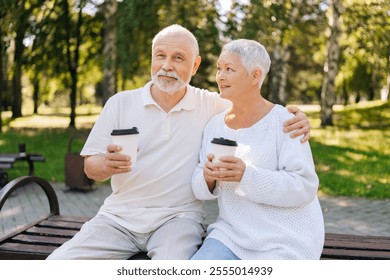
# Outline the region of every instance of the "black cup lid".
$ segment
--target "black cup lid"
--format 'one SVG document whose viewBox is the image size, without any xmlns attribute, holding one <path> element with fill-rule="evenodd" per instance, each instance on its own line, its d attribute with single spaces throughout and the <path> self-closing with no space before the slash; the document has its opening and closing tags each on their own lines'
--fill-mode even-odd
<svg viewBox="0 0 390 280">
<path fill-rule="evenodd" d="M 236 141 L 228 139 L 226 139 L 221 137 L 219 138 L 214 138 L 211 142 L 211 143 L 216 144 L 224 145 L 229 146 L 238 146 Z"/>
<path fill-rule="evenodd" d="M 126 129 L 114 129 L 111 134 L 111 135 L 115 136 L 120 135 L 126 135 L 135 134 L 139 134 L 138 128 L 136 127 L 132 127 L 134 128 Z"/>
</svg>

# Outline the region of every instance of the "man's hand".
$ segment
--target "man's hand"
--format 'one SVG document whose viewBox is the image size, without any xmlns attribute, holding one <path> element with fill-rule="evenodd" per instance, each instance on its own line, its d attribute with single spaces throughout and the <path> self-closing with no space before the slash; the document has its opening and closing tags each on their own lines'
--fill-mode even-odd
<svg viewBox="0 0 390 280">
<path fill-rule="evenodd" d="M 121 146 L 112 145 L 108 145 L 106 154 L 98 154 L 85 157 L 84 162 L 84 170 L 88 178 L 92 179 L 96 181 L 104 181 L 108 179 L 113 175 L 117 174 L 124 173 L 131 171 L 131 160 L 129 156 L 116 153 L 121 150 Z"/>
<path fill-rule="evenodd" d="M 284 127 L 283 131 L 286 132 L 290 132 L 296 130 L 298 130 L 293 133 L 291 133 L 291 137 L 296 137 L 302 135 L 304 135 L 300 141 L 303 143 L 309 140 L 310 136 L 310 123 L 305 113 L 303 112 L 298 108 L 294 106 L 290 106 L 286 108 L 288 109 L 288 111 L 295 114 L 295 116 L 285 122 L 284 123 Z"/>
<path fill-rule="evenodd" d="M 105 171 L 106 173 L 111 175 L 111 176 L 115 174 L 125 173 L 131 171 L 131 160 L 129 156 L 117 153 L 118 152 L 122 149 L 120 146 L 116 145 L 108 145 L 107 147 L 107 151 L 105 155 L 105 159 L 104 163 Z"/>
</svg>

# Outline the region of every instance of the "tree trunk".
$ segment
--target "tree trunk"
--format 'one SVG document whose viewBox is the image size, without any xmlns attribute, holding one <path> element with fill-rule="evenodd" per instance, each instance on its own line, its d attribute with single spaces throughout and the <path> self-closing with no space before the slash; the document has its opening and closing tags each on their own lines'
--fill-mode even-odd
<svg viewBox="0 0 390 280">
<path fill-rule="evenodd" d="M 347 106 L 348 104 L 349 97 L 347 87 L 346 81 L 344 79 L 343 85 L 343 89 L 342 87 L 343 93 L 343 101 L 344 106 Z"/>
<path fill-rule="evenodd" d="M 368 99 L 369 101 L 373 101 L 375 98 L 375 92 L 376 80 L 376 76 L 374 70 L 371 74 L 371 79 L 370 83 L 368 87 Z"/>
<path fill-rule="evenodd" d="M 324 65 L 324 75 L 321 93 L 321 127 L 329 126 L 333 126 L 333 106 L 335 103 L 335 79 L 337 75 L 338 71 L 338 65 L 340 53 L 339 39 L 341 31 L 340 23 L 342 11 L 342 0 L 332 0 L 330 4 L 330 14 L 329 21 L 330 35 L 328 39 L 327 46 L 327 54 Z"/>
<path fill-rule="evenodd" d="M 385 88 L 383 94 L 381 91 L 381 100 L 387 101 L 389 99 L 390 89 L 390 56 L 388 56 L 387 59 L 388 70 L 387 75 L 387 80 Z"/>
<path fill-rule="evenodd" d="M 2 131 L 2 118 L 3 98 L 3 90 L 5 93 L 5 77 L 3 69 L 5 69 L 5 58 L 6 48 L 5 44 L 3 40 L 3 35 L 0 29 L 0 134 Z"/>
<path fill-rule="evenodd" d="M 71 14 L 67 0 L 63 2 L 63 9 L 65 13 L 66 18 L 67 42 L 67 56 L 68 68 L 71 79 L 70 107 L 71 107 L 69 128 L 75 128 L 76 109 L 77 93 L 78 71 L 79 61 L 79 52 L 81 41 L 81 28 L 83 20 L 82 14 L 82 10 L 85 5 L 85 1 L 79 1 L 79 8 L 77 24 L 75 30 L 75 36 L 76 37 L 72 38 L 71 33 Z M 75 46 L 71 46 L 73 41 L 75 41 Z"/>
<path fill-rule="evenodd" d="M 287 43 L 283 44 L 284 38 L 283 40 L 284 34 L 288 33 L 288 31 L 284 31 L 281 36 L 282 36 L 281 40 L 276 46 L 272 55 L 271 73 L 270 77 L 269 96 L 271 102 L 277 103 L 282 105 L 286 105 L 287 101 L 287 83 L 289 63 L 291 55 L 291 43 Z M 289 18 L 289 29 L 296 24 L 300 17 L 300 11 L 303 1 L 301 0 L 296 0 L 293 5 Z"/>
<path fill-rule="evenodd" d="M 38 109 L 39 91 L 39 80 L 36 76 L 33 81 L 33 112 L 34 114 L 38 114 Z"/>
<path fill-rule="evenodd" d="M 15 44 L 14 59 L 13 67 L 12 72 L 13 72 L 12 79 L 12 91 L 13 95 L 12 106 L 12 117 L 17 118 L 22 116 L 22 88 L 21 84 L 22 74 L 22 59 L 23 53 L 25 48 L 23 43 L 24 35 L 26 31 L 25 13 L 22 13 L 22 16 L 18 25 L 16 32 Z M 24 3 L 21 7 L 21 9 L 24 9 Z"/>
<path fill-rule="evenodd" d="M 117 31 L 116 30 L 117 0 L 106 0 L 104 7 L 105 28 L 104 41 L 104 57 L 103 70 L 104 74 L 103 89 L 103 105 L 105 104 L 109 97 L 115 94 L 116 90 L 116 61 L 117 53 L 116 42 L 117 44 L 116 35 Z"/>
<path fill-rule="evenodd" d="M 282 105 L 286 105 L 287 99 L 287 95 L 286 91 L 288 68 L 288 64 L 291 54 L 291 53 L 288 47 L 284 47 L 278 44 L 275 48 L 272 57 L 272 68 L 270 77 L 269 96 L 271 102 L 277 103 Z"/>
</svg>

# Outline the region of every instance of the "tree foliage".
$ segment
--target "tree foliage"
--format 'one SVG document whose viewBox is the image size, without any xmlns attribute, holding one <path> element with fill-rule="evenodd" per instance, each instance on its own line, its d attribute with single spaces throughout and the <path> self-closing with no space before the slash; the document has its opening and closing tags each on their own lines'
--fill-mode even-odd
<svg viewBox="0 0 390 280">
<path fill-rule="evenodd" d="M 202 59 L 201 67 L 198 73 L 193 79 L 192 83 L 197 86 L 204 87 L 214 86 L 213 70 L 215 63 L 215 59 L 220 49 L 218 42 L 219 31 L 216 25 L 218 18 L 218 14 L 216 10 L 214 1 L 207 0 L 195 1 L 165 0 L 148 1 L 138 0 L 123 0 L 118 7 L 118 68 L 120 84 L 119 88 L 123 90 L 131 86 L 139 86 L 149 79 L 150 73 L 151 44 L 154 36 L 163 28 L 171 24 L 177 23 L 182 25 L 194 33 L 199 42 Z"/>
<path fill-rule="evenodd" d="M 283 104 L 289 102 L 319 102 L 321 98 L 321 87 L 323 82 L 328 40 L 328 24 L 326 14 L 331 0 L 291 0 L 287 1 L 273 0 L 232 0 L 232 9 L 226 13 L 221 10 L 222 0 L 183 1 L 179 0 L 120 0 L 6 0 L 0 0 L 0 111 L 12 109 L 14 117 L 21 116 L 23 99 L 32 98 L 34 102 L 33 113 L 39 113 L 39 106 L 67 106 L 71 108 L 70 126 L 75 126 L 75 109 L 78 104 L 96 102 L 107 98 L 117 90 L 124 90 L 141 86 L 150 79 L 151 42 L 155 34 L 167 25 L 178 23 L 189 29 L 198 38 L 202 60 L 201 66 L 191 83 L 196 86 L 215 90 L 215 63 L 222 45 L 231 39 L 246 38 L 259 40 L 271 53 L 272 67 L 262 91 L 263 95 L 273 101 Z M 380 91 L 388 93 L 390 80 L 390 3 L 385 0 L 342 0 L 345 8 L 341 22 L 339 70 L 335 80 L 335 102 L 356 102 L 362 99 L 380 99 Z M 118 9 L 110 14 L 104 9 L 109 3 L 114 4 Z"/>
<path fill-rule="evenodd" d="M 321 1 L 266 1 L 252 0 L 247 2 L 235 1 L 227 23 L 228 28 L 225 33 L 225 37 L 236 38 L 247 38 L 259 41 L 265 46 L 270 54 L 272 62 L 271 69 L 268 77 L 269 85 L 268 89 L 263 87 L 263 95 L 275 102 L 284 104 L 288 101 L 295 98 L 303 92 L 305 97 L 304 101 L 313 99 L 318 88 L 318 80 L 316 84 L 311 81 L 303 80 L 306 75 L 314 68 L 318 71 L 318 65 L 313 60 L 314 52 L 324 43 L 316 36 L 324 29 L 324 12 L 320 7 Z M 302 83 L 307 84 L 302 89 Z M 317 80 L 319 79 L 314 74 L 313 76 Z M 289 74 L 294 72 L 294 76 Z"/>
</svg>

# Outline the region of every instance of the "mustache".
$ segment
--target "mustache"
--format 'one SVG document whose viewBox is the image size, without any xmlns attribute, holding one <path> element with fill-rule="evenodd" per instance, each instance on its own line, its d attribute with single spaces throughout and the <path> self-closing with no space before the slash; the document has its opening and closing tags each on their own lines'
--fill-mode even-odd
<svg viewBox="0 0 390 280">
<path fill-rule="evenodd" d="M 155 75 L 156 76 L 166 76 L 174 78 L 177 80 L 179 80 L 179 76 L 174 72 L 168 72 L 163 70 L 159 70 Z"/>
</svg>

